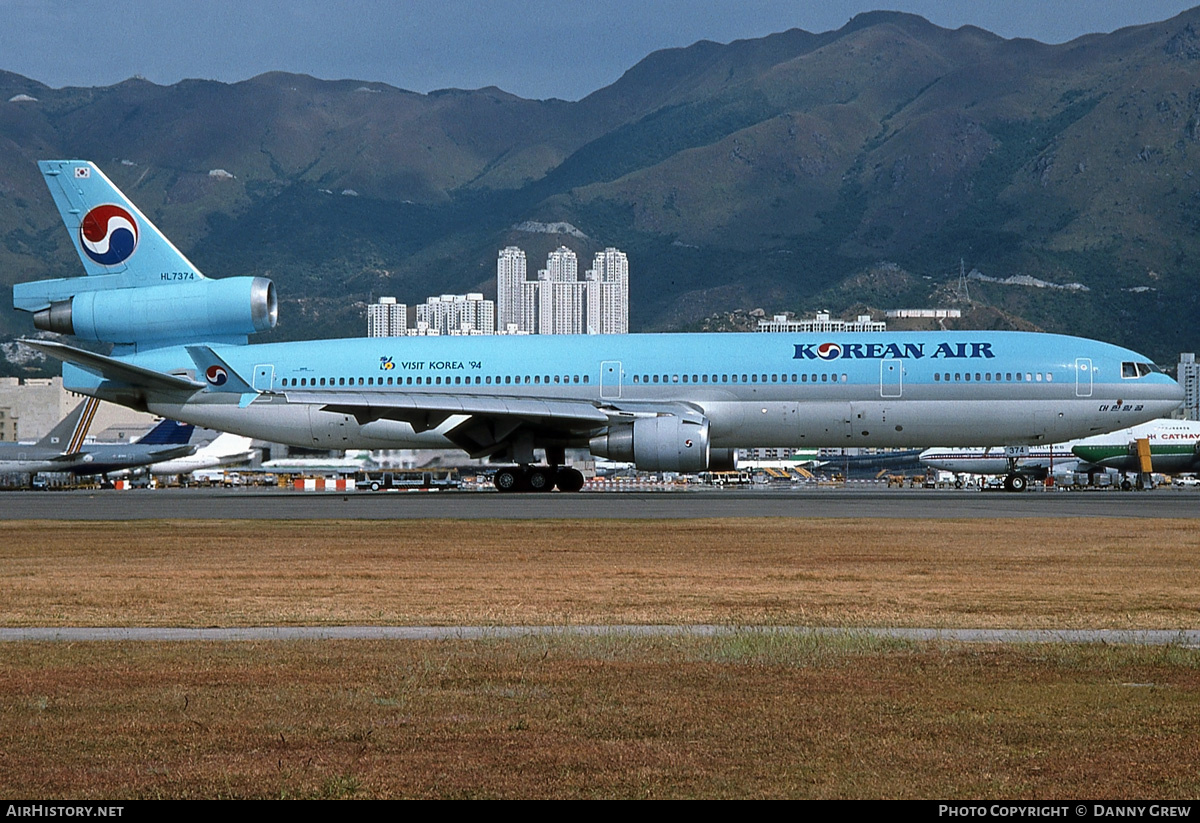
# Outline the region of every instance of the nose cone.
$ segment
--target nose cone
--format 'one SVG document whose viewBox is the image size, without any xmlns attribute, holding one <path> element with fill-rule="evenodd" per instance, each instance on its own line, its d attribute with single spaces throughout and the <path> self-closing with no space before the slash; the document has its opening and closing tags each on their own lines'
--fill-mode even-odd
<svg viewBox="0 0 1200 823">
<path fill-rule="evenodd" d="M 1155 394 L 1166 405 L 1168 412 L 1173 411 L 1185 402 L 1185 390 L 1177 381 L 1165 375 L 1154 375 L 1160 379 L 1155 385 Z"/>
</svg>

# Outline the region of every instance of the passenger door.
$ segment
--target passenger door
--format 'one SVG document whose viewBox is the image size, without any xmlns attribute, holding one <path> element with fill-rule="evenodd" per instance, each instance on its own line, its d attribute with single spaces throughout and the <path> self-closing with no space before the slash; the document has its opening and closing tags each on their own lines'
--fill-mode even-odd
<svg viewBox="0 0 1200 823">
<path fill-rule="evenodd" d="M 1093 377 L 1094 369 L 1090 358 L 1076 358 L 1076 397 L 1091 397 L 1093 392 Z"/>
<path fill-rule="evenodd" d="M 898 398 L 902 396 L 902 376 L 903 372 L 902 361 L 895 359 L 880 360 L 880 396 L 887 398 Z"/>
<path fill-rule="evenodd" d="M 270 391 L 273 386 L 273 365 L 269 364 L 260 364 L 255 367 L 253 382 L 253 388 L 258 391 Z"/>
<path fill-rule="evenodd" d="M 622 362 L 610 360 L 601 362 L 600 389 L 600 399 L 620 399 L 621 392 Z"/>
</svg>

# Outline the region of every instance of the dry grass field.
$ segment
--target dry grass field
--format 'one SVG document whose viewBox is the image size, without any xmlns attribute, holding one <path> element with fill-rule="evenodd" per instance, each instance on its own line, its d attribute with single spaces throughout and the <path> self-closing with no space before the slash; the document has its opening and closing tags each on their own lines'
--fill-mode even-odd
<svg viewBox="0 0 1200 823">
<path fill-rule="evenodd" d="M 324 641 L 199 643 L 7 643 L 0 646 L 0 796 L 7 798 L 268 797 L 820 797 L 1189 799 L 1200 795 L 1200 651 L 1175 646 L 1147 648 L 1047 644 L 1002 646 L 884 641 L 853 633 L 859 627 L 1196 629 L 1200 624 L 1199 536 L 1189 522 L 1109 520 L 903 521 L 829 519 L 800 521 L 272 522 L 0 523 L 0 626 L 156 626 L 699 623 L 848 627 L 833 638 L 792 631 L 748 631 L 713 637 L 550 636 L 470 641 Z"/>
<path fill-rule="evenodd" d="M 693 521 L 395 521 L 235 522 L 227 521 L 100 523 L 0 522 L 0 626 L 109 626 L 384 625 L 710 623 L 786 625 L 1166 629 L 1200 626 L 1200 532 L 1192 521 L 1110 519 L 946 521 L 712 519 Z"/>
</svg>

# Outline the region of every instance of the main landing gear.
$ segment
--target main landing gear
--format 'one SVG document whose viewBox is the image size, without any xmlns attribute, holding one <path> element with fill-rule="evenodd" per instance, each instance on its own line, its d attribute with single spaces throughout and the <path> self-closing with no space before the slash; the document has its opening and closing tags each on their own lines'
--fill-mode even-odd
<svg viewBox="0 0 1200 823">
<path fill-rule="evenodd" d="M 1009 473 L 1004 480 L 1004 490 L 1011 492 L 1021 492 L 1025 491 L 1028 485 L 1028 480 L 1026 476 L 1018 473 Z"/>
<path fill-rule="evenodd" d="M 502 492 L 550 492 L 556 487 L 562 492 L 579 492 L 584 484 L 584 476 L 579 470 L 565 467 L 532 465 L 524 466 L 503 467 L 497 470 L 493 479 L 496 489 Z"/>
<path fill-rule="evenodd" d="M 1017 471 L 1018 457 L 1028 453 L 1028 449 L 1023 447 L 1007 447 L 1005 451 L 1008 471 L 1004 479 L 1003 489 L 1007 492 L 1024 492 L 1028 486 L 1028 478 Z"/>
</svg>

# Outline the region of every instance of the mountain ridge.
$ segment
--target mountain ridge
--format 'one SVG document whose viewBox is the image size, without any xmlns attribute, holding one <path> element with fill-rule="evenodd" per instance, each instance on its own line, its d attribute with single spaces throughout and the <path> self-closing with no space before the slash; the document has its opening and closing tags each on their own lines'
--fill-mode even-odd
<svg viewBox="0 0 1200 823">
<path fill-rule="evenodd" d="M 583 256 L 611 244 L 629 252 L 634 329 L 694 328 L 715 312 L 760 307 L 775 311 L 845 310 L 864 301 L 847 289 L 882 260 L 914 275 L 895 299 L 940 300 L 961 259 L 994 280 L 973 282 L 972 293 L 988 317 L 1016 317 L 1036 327 L 1109 339 L 1166 359 L 1198 347 L 1196 271 L 1200 262 L 1200 183 L 1192 169 L 1200 144 L 1200 8 L 1167 20 L 1056 44 L 1005 39 L 972 25 L 949 31 L 912 14 L 867 11 L 831 32 L 789 31 L 725 44 L 704 41 L 647 55 L 612 84 L 577 101 L 526 100 L 494 87 L 417 93 L 382 83 L 270 72 L 233 84 L 194 79 L 163 87 L 135 77 L 106 88 L 55 88 L 0 70 L 0 284 L 79 274 L 79 267 L 35 166 L 36 159 L 71 156 L 95 160 L 208 275 L 267 274 L 276 280 L 283 302 L 278 337 L 361 334 L 361 303 L 385 293 L 411 303 L 440 292 L 491 289 L 496 250 L 513 242 L 526 248 L 534 270 L 547 250 L 564 241 Z M 526 221 L 573 224 L 588 237 L 523 234 L 513 228 Z M 29 332 L 28 317 L 8 311 L 0 322 L 4 340 Z M 1089 291 L 1070 293 L 1022 286 L 1020 277 L 1054 283 L 1082 282 Z"/>
</svg>

